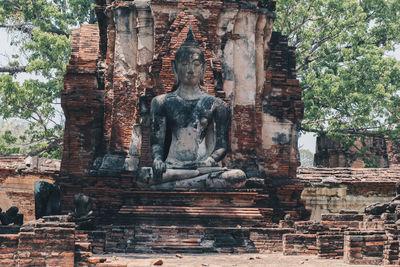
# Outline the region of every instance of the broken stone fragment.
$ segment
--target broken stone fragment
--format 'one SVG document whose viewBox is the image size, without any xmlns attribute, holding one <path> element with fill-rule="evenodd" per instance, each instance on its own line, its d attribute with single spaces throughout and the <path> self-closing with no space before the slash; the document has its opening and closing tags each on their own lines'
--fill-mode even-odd
<svg viewBox="0 0 400 267">
<path fill-rule="evenodd" d="M 389 203 L 387 208 L 389 212 L 393 213 L 396 209 L 399 205 L 400 207 L 400 200 L 393 200 L 390 202 Z"/>
<path fill-rule="evenodd" d="M 163 261 L 164 260 L 161 259 L 157 260 L 157 261 L 153 263 L 153 265 L 158 266 L 163 265 Z"/>
<path fill-rule="evenodd" d="M 388 204 L 386 203 L 375 203 L 371 205 L 370 205 L 365 208 L 365 213 L 371 215 L 380 215 L 385 212 L 388 206 Z"/>
</svg>

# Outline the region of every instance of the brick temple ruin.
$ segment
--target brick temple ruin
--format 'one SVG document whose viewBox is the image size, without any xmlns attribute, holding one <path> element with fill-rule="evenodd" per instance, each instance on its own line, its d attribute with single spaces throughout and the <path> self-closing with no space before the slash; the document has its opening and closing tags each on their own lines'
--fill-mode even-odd
<svg viewBox="0 0 400 267">
<path fill-rule="evenodd" d="M 255 252 L 260 253 L 282 252 L 286 255 L 312 254 L 324 258 L 343 258 L 347 263 L 399 264 L 399 244 L 396 211 L 382 208 L 374 214 L 363 214 L 364 207 L 375 202 L 389 202 L 396 196 L 400 173 L 400 169 L 350 169 L 298 168 L 297 140 L 304 107 L 295 70 L 295 48 L 288 46 L 287 37 L 273 31 L 275 1 L 180 1 L 176 0 L 126 1 L 96 0 L 97 25 L 84 25 L 72 32 L 72 53 L 65 77 L 65 88 L 62 93 L 62 105 L 66 118 L 63 155 L 60 170 L 52 172 L 48 180 L 61 186 L 62 215 L 74 210 L 74 194 L 82 193 L 94 199 L 95 230 L 80 230 L 66 215 L 48 216 L 28 222 L 21 226 L 0 226 L 0 264 L 27 266 L 56 264 L 63 261 L 64 266 L 96 266 L 105 261 L 104 253 L 164 252 L 225 253 Z M 171 91 L 174 83 L 171 61 L 186 37 L 190 27 L 203 52 L 207 63 L 203 91 L 219 98 L 229 105 L 232 115 L 229 137 L 229 152 L 221 164 L 226 167 L 240 169 L 246 173 L 247 180 L 244 188 L 224 190 L 154 190 L 140 187 L 137 181 L 141 169 L 152 165 L 150 137 L 150 102 L 155 96 Z M 16 171 L 8 167 L 0 170 L 0 184 L 17 183 L 31 174 L 34 181 L 44 178 L 40 169 L 34 172 Z M 3 192 L 11 203 L 18 203 L 18 197 L 12 194 L 11 188 Z M 30 199 L 34 195 L 28 194 L 21 198 Z"/>
<path fill-rule="evenodd" d="M 389 168 L 398 168 L 400 163 L 399 148 L 399 143 L 391 141 L 386 138 L 381 137 L 367 136 L 362 139 L 356 140 L 354 146 L 347 147 L 339 141 L 330 139 L 325 135 L 317 137 L 316 152 L 314 158 L 314 166 L 320 167 L 331 168 L 341 167 L 360 168 L 368 167 L 365 162 L 365 158 L 372 159 L 374 167 Z M 365 155 L 361 156 L 359 151 L 363 147 L 367 149 Z"/>
</svg>

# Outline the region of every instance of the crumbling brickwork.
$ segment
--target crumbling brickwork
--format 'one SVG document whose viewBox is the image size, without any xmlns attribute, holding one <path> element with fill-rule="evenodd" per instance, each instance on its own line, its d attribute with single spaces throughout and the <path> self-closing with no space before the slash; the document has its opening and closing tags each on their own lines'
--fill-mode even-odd
<svg viewBox="0 0 400 267">
<path fill-rule="evenodd" d="M 347 147 L 342 142 L 333 140 L 324 135 L 317 137 L 316 152 L 314 158 L 314 165 L 318 167 L 334 168 L 339 167 L 364 168 L 365 167 L 371 168 L 372 167 L 380 167 L 384 168 L 391 167 L 391 168 L 396 167 L 397 161 L 396 156 L 396 146 L 384 138 L 376 137 L 364 137 L 364 140 L 356 140 L 354 146 Z M 365 154 L 360 154 L 361 148 L 367 148 Z"/>
<path fill-rule="evenodd" d="M 398 238 L 399 230 L 392 213 L 384 212 L 383 216 L 363 214 L 352 211 L 343 211 L 335 214 L 326 214 L 321 222 L 282 220 L 279 224 L 267 223 L 263 226 L 255 227 L 216 227 L 200 225 L 195 227 L 183 225 L 189 221 L 177 226 L 140 224 L 134 225 L 125 223 L 112 225 L 105 227 L 101 230 L 85 231 L 75 229 L 75 224 L 66 221 L 67 216 L 48 216 L 25 225 L 20 229 L 13 226 L 0 226 L 0 264 L 4 265 L 29 266 L 53 266 L 104 266 L 100 263 L 109 264 L 109 256 L 103 252 L 114 253 L 125 253 L 136 252 L 200 253 L 211 252 L 230 253 L 234 252 L 239 253 L 247 252 L 260 253 L 280 252 L 286 255 L 317 255 L 321 258 L 332 259 L 343 259 L 346 263 L 355 264 L 381 264 L 399 266 L 399 242 Z"/>
<path fill-rule="evenodd" d="M 97 73 L 97 61 L 99 50 L 98 40 L 99 36 L 97 25 L 84 25 L 79 29 L 74 30 L 72 34 L 71 57 L 65 77 L 65 88 L 62 94 L 62 105 L 66 119 L 64 137 L 64 144 L 63 159 L 61 169 L 61 173 L 67 173 L 71 175 L 81 175 L 88 172 L 93 163 L 94 154 L 99 149 L 102 142 L 103 102 L 103 90 L 98 90 Z"/>
<path fill-rule="evenodd" d="M 311 220 L 321 221 L 322 214 L 332 212 L 338 212 L 341 210 L 350 210 L 363 211 L 366 206 L 378 202 L 387 202 L 396 195 L 396 186 L 400 181 L 400 169 L 396 168 L 314 168 L 300 167 L 297 174 L 299 181 L 304 185 L 304 189 L 301 194 L 301 199 L 306 202 L 306 207 L 311 210 Z"/>
<path fill-rule="evenodd" d="M 75 236 L 75 226 L 73 223 L 59 222 L 43 222 L 43 220 L 27 224 L 20 228 L 20 232 L 16 234 L 0 234 L 0 264 L 3 266 L 59 266 L 70 267 L 74 266 Z"/>
<path fill-rule="evenodd" d="M 58 174 L 60 166 L 60 161 L 56 160 L 32 158 L 27 159 L 27 155 L 13 155 L 9 156 L 0 156 L 0 207 L 4 212 L 12 206 L 15 206 L 19 208 L 19 213 L 24 214 L 24 221 L 28 221 L 35 218 L 34 183 L 37 181 L 43 181 L 51 183 L 54 183 L 56 174 Z"/>
</svg>

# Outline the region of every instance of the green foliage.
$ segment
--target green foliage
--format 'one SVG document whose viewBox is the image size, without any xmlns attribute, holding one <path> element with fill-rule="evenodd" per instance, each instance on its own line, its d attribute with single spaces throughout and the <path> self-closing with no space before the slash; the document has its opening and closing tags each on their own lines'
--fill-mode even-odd
<svg viewBox="0 0 400 267">
<path fill-rule="evenodd" d="M 393 140 L 400 140 L 400 62 L 388 55 L 400 42 L 400 0 L 279 0 L 277 4 L 277 19 L 275 25 L 275 29 L 289 36 L 289 42 L 297 48 L 297 69 L 303 90 L 303 99 L 305 103 L 305 115 L 302 127 L 303 131 L 311 131 L 320 134 L 325 134 L 335 139 L 339 139 L 348 145 L 352 145 L 358 136 L 386 136 Z"/>
<path fill-rule="evenodd" d="M 11 44 L 20 48 L 19 54 L 11 56 L 13 61 L 8 63 L 9 67 L 18 67 L 23 66 L 23 71 L 29 75 L 23 77 L 29 77 L 22 80 L 18 74 L 21 70 L 10 71 L 0 75 L 0 117 L 4 119 L 16 118 L 28 121 L 28 126 L 21 138 L 26 142 L 24 146 L 12 151 L 12 153 L 29 152 L 28 149 L 37 150 L 55 142 L 61 143 L 63 131 L 63 121 L 54 117 L 61 111 L 59 103 L 60 92 L 63 88 L 63 77 L 70 54 L 70 36 L 71 28 L 76 27 L 85 22 L 94 22 L 93 5 L 94 1 L 80 0 L 15 0 L 11 1 L 0 1 L 0 27 L 9 29 L 9 34 L 14 36 Z M 8 149 L 3 147 L 10 144 L 9 135 L 16 135 L 10 131 L 7 135 L 0 137 L 0 153 L 10 153 Z M 48 151 L 42 150 L 47 156 L 60 157 L 60 147 L 55 147 Z"/>
<path fill-rule="evenodd" d="M 16 137 L 12 135 L 11 131 L 7 130 L 0 137 L 0 152 L 3 154 L 16 154 L 21 153 L 21 149 L 18 147 L 16 147 L 14 146 L 17 140 L 17 138 Z"/>
<path fill-rule="evenodd" d="M 24 153 L 25 151 L 23 147 L 23 143 L 25 142 L 25 138 L 24 134 L 28 125 L 17 123 L 12 120 L 5 122 L 0 120 L 0 154 L 15 154 Z"/>
</svg>

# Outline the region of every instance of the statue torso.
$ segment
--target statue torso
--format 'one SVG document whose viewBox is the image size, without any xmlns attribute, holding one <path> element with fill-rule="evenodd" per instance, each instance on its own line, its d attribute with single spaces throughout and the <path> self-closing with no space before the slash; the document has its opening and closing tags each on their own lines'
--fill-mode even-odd
<svg viewBox="0 0 400 267">
<path fill-rule="evenodd" d="M 167 128 L 169 128 L 171 132 L 172 138 L 166 163 L 172 165 L 193 161 L 203 160 L 207 155 L 207 146 L 205 140 L 208 131 L 213 123 L 213 115 L 215 103 L 218 99 L 212 96 L 202 93 L 200 97 L 192 100 L 184 99 L 179 96 L 174 92 L 165 95 L 163 107 L 167 123 Z"/>
</svg>

